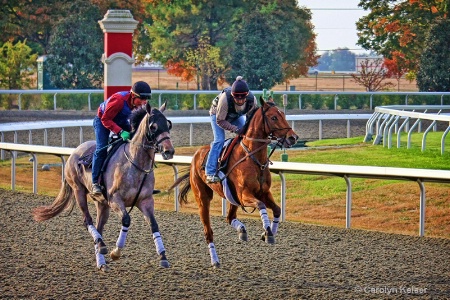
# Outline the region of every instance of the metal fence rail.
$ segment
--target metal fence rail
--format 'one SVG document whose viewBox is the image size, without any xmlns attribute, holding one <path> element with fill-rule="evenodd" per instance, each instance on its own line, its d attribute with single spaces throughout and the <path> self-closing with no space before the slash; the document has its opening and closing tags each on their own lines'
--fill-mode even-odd
<svg viewBox="0 0 450 300">
<path fill-rule="evenodd" d="M 425 205 L 426 203 L 425 182 L 450 183 L 450 171 L 442 170 L 403 168 L 381 167 L 361 166 L 326 164 L 318 164 L 274 161 L 270 168 L 271 172 L 278 174 L 281 180 L 281 209 L 282 211 L 281 220 L 285 222 L 286 212 L 286 197 L 287 191 L 285 174 L 304 174 L 324 176 L 335 176 L 343 178 L 347 184 L 346 201 L 346 228 L 351 228 L 352 191 L 351 178 L 366 178 L 396 180 L 415 181 L 420 186 L 419 236 L 425 236 Z M 62 162 L 62 176 L 64 176 L 65 156 L 70 155 L 74 149 L 70 148 L 29 145 L 9 143 L 0 143 L 0 149 L 6 150 L 11 152 L 12 159 L 11 166 L 11 188 L 15 191 L 15 176 L 17 152 L 23 152 L 30 153 L 33 157 L 33 192 L 37 194 L 37 170 L 38 162 L 36 154 L 51 154 L 59 156 Z M 174 171 L 174 177 L 178 179 L 178 165 L 186 166 L 191 164 L 192 157 L 188 156 L 176 156 L 170 160 L 163 160 L 160 155 L 156 155 L 156 161 L 163 164 L 171 165 Z M 176 188 L 174 197 L 175 205 L 175 210 L 178 211 L 178 204 L 177 200 L 178 192 Z M 221 211 L 225 216 L 225 210 Z"/>
</svg>

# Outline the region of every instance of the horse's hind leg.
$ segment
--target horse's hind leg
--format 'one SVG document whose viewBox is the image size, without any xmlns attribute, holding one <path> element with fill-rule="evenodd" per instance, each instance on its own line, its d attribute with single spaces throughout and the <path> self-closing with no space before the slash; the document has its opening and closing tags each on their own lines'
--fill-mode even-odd
<svg viewBox="0 0 450 300">
<path fill-rule="evenodd" d="M 236 214 L 238 207 L 230 203 L 228 206 L 227 222 L 239 233 L 239 239 L 243 241 L 247 241 L 248 239 L 246 228 L 244 224 L 237 219 L 237 214 Z"/>
<path fill-rule="evenodd" d="M 215 247 L 213 240 L 213 231 L 211 226 L 210 213 L 210 203 L 212 199 L 213 195 L 213 191 L 206 185 L 200 177 L 196 177 L 196 182 L 197 189 L 192 189 L 199 208 L 199 213 L 202 224 L 203 223 L 205 239 L 208 244 L 209 251 L 212 264 L 214 268 L 219 268 L 220 264 Z M 193 181 L 191 177 L 191 186 Z"/>
</svg>

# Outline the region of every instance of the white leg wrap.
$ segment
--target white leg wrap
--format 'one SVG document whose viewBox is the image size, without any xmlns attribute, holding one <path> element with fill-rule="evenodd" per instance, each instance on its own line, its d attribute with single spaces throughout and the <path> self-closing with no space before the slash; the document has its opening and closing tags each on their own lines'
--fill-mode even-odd
<svg viewBox="0 0 450 300">
<path fill-rule="evenodd" d="M 98 239 L 102 239 L 102 236 L 101 235 L 93 225 L 89 225 L 88 228 L 88 232 L 90 233 L 94 240 L 94 242 L 97 242 Z"/>
<path fill-rule="evenodd" d="M 268 217 L 266 209 L 261 209 L 260 212 L 260 214 L 263 225 L 264 230 L 266 230 L 270 225 L 270 221 Z"/>
<path fill-rule="evenodd" d="M 128 232 L 128 227 L 122 226 L 122 228 L 119 235 L 118 239 L 116 243 L 116 246 L 120 249 L 124 248 Z"/>
<path fill-rule="evenodd" d="M 241 228 L 244 228 L 245 230 L 245 225 L 242 223 L 237 219 L 233 219 L 231 223 L 231 225 L 236 231 L 240 231 Z"/>
<path fill-rule="evenodd" d="M 279 223 L 280 218 L 279 217 L 277 218 L 274 217 L 271 225 L 271 229 L 274 236 L 276 235 L 278 229 Z"/>
<path fill-rule="evenodd" d="M 153 232 L 153 237 L 156 248 L 156 250 L 159 255 L 163 252 L 165 251 L 165 250 L 160 233 L 159 232 L 155 232 L 154 234 Z"/>
<path fill-rule="evenodd" d="M 104 255 L 100 254 L 98 248 L 96 244 L 95 246 L 95 252 L 96 258 L 97 268 L 100 269 L 102 265 L 106 265 L 106 261 Z"/>
<path fill-rule="evenodd" d="M 219 261 L 216 251 L 214 243 L 210 243 L 208 246 L 209 247 L 209 251 L 211 259 L 211 264 L 214 265 L 215 263 L 219 263 Z"/>
</svg>

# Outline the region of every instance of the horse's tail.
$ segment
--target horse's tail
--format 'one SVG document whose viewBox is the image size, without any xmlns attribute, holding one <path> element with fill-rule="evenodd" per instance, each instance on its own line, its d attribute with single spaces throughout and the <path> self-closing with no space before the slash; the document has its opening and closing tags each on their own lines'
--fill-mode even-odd
<svg viewBox="0 0 450 300">
<path fill-rule="evenodd" d="M 34 209 L 32 213 L 35 220 L 39 222 L 47 220 L 52 218 L 58 215 L 65 210 L 71 211 L 73 208 L 75 203 L 73 195 L 73 191 L 70 185 L 69 185 L 65 179 L 64 181 L 58 195 L 50 206 L 41 206 Z"/>
<path fill-rule="evenodd" d="M 187 172 L 187 173 L 177 179 L 174 183 L 169 189 L 170 192 L 173 188 L 174 188 L 183 183 L 179 192 L 178 200 L 180 204 L 187 204 L 188 202 L 187 195 L 191 188 L 190 179 L 190 171 Z"/>
</svg>

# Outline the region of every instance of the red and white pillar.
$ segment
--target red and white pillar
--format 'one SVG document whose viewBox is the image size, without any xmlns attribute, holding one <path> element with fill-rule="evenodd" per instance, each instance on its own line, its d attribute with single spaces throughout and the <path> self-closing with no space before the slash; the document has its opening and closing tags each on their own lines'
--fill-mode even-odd
<svg viewBox="0 0 450 300">
<path fill-rule="evenodd" d="M 130 90 L 132 83 L 132 65 L 135 61 L 132 55 L 132 39 L 133 33 L 137 26 L 138 22 L 133 17 L 129 10 L 108 10 L 103 19 L 98 22 L 104 33 L 104 53 L 101 60 L 104 64 L 104 98 L 107 99 L 113 94 L 120 91 L 126 91 Z"/>
</svg>

